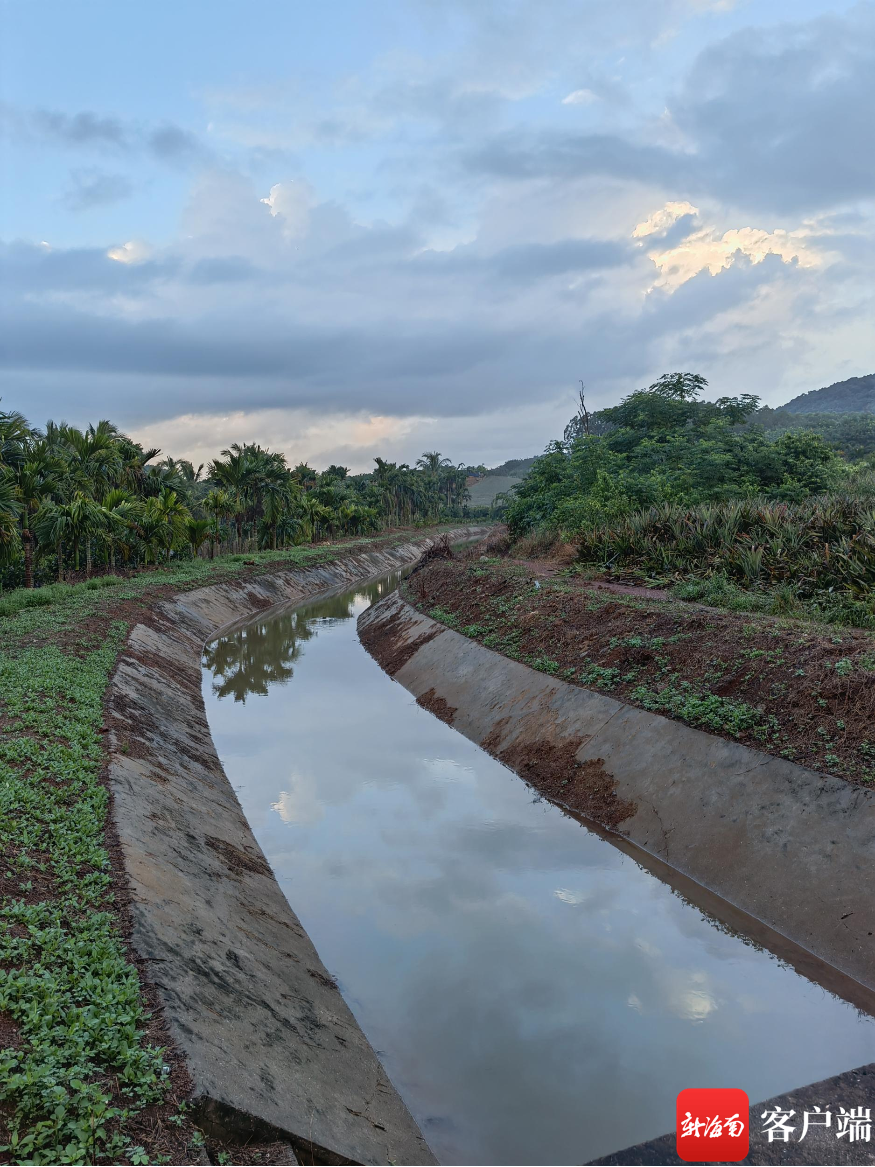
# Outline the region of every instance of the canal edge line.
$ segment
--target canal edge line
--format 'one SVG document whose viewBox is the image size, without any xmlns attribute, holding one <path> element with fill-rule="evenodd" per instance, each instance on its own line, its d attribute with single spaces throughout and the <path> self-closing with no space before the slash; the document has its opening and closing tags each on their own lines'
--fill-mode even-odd
<svg viewBox="0 0 875 1167">
<path fill-rule="evenodd" d="M 291 605 L 411 564 L 430 540 L 422 539 L 308 568 L 295 568 L 202 587 L 154 605 L 148 621 L 131 628 L 105 695 L 107 770 L 116 830 L 130 895 L 133 947 L 150 970 L 172 1038 L 184 1058 L 194 1086 L 193 1106 L 203 1132 L 228 1141 L 284 1138 L 310 1163 L 433 1164 L 435 1159 L 280 888 L 248 824 L 212 741 L 201 692 L 203 647 L 209 641 L 270 607 Z M 473 538 L 486 529 L 471 526 L 449 532 L 453 540 Z"/>
<path fill-rule="evenodd" d="M 875 1002 L 875 865 L 875 793 L 544 674 L 496 652 L 419 612 L 395 592 L 358 617 L 359 638 L 377 661 L 423 705 L 526 779 L 533 756 L 567 758 L 566 765 L 597 790 L 589 814 L 596 823 L 705 889 L 791 945 L 795 952 L 780 953 L 806 975 L 805 954 L 828 964 L 851 983 L 838 992 L 871 1011 Z"/>
</svg>

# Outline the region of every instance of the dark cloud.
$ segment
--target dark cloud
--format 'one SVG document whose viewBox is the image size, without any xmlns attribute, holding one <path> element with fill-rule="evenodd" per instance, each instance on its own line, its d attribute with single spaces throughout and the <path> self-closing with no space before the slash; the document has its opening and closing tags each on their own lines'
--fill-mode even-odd
<svg viewBox="0 0 875 1167">
<path fill-rule="evenodd" d="M 677 153 L 661 147 L 644 145 L 609 134 L 582 134 L 539 130 L 521 134 L 517 131 L 497 135 L 477 146 L 462 152 L 461 161 L 466 169 L 508 179 L 558 178 L 569 179 L 593 176 L 602 176 L 684 186 L 684 175 L 693 169 L 692 160 L 680 157 Z"/>
<path fill-rule="evenodd" d="M 875 194 L 875 5 L 863 3 L 845 17 L 824 17 L 806 24 L 742 30 L 701 52 L 669 106 L 672 121 L 689 144 L 685 149 L 654 146 L 638 135 L 568 133 L 545 129 L 497 134 L 459 153 L 465 170 L 507 179 L 572 179 L 595 176 L 641 181 L 692 196 L 710 196 L 729 204 L 781 212 L 818 211 Z"/>
<path fill-rule="evenodd" d="M 194 264 L 189 274 L 189 278 L 192 283 L 205 285 L 227 283 L 233 283 L 250 280 L 258 274 L 258 270 L 248 259 L 238 256 L 205 258 Z"/>
<path fill-rule="evenodd" d="M 753 196 L 760 204 L 779 211 L 815 210 L 875 195 L 875 7 L 865 3 L 844 17 L 825 17 L 805 24 L 739 32 L 700 53 L 671 112 L 677 125 L 692 139 L 702 160 L 699 180 L 726 201 L 744 204 Z"/>
<path fill-rule="evenodd" d="M 808 24 L 744 30 L 713 45 L 673 82 L 661 122 L 637 122 L 630 99 L 615 120 L 606 106 L 622 99 L 571 54 L 561 57 L 562 75 L 600 93 L 591 105 L 560 107 L 567 86 L 544 81 L 570 33 L 556 20 L 543 35 L 538 68 L 524 68 L 543 22 L 537 5 L 519 5 L 527 19 L 502 32 L 506 4 L 491 5 L 480 49 L 461 60 L 379 69 L 308 114 L 323 144 L 383 143 L 366 156 L 356 148 L 338 167 L 334 191 L 351 190 L 323 202 L 307 177 L 325 172 L 257 143 L 259 127 L 282 144 L 288 105 L 247 128 L 219 165 L 186 127 L 46 111 L 0 110 L 6 135 L 105 155 L 105 168 L 73 170 L 67 203 L 80 210 L 129 194 L 120 173 L 150 159 L 173 167 L 206 162 L 192 187 L 177 238 L 150 260 L 146 246 L 128 245 L 116 263 L 101 249 L 0 248 L 0 369 L 4 396 L 39 419 L 76 410 L 78 420 L 110 414 L 127 426 L 179 415 L 286 407 L 451 418 L 549 408 L 582 375 L 600 406 L 671 368 L 695 368 L 720 391 L 771 392 L 799 356 L 849 334 L 863 317 L 875 242 L 862 197 L 874 189 L 871 111 L 875 106 L 874 5 Z M 727 230 L 745 226 L 793 233 L 803 211 L 840 210 L 813 217 L 799 237 L 809 268 L 772 256 L 755 265 L 738 253 L 718 276 L 705 270 L 672 291 L 652 286 L 660 274 L 647 254 L 680 248 L 683 273 L 693 271 Z M 640 241 L 630 233 L 668 200 L 694 201 L 703 209 Z M 245 162 L 260 150 L 272 160 L 268 177 L 245 178 Z M 865 343 L 850 338 L 853 360 L 864 359 Z M 500 68 L 504 47 L 519 67 Z"/>
<path fill-rule="evenodd" d="M 165 124 L 144 134 L 143 139 L 149 151 L 157 158 L 163 161 L 175 163 L 185 163 L 196 160 L 204 160 L 206 156 L 203 147 L 195 135 L 172 124 Z"/>
<path fill-rule="evenodd" d="M 167 279 L 179 269 L 179 261 L 171 257 L 134 264 L 121 263 L 110 259 L 104 250 L 91 248 L 57 250 L 20 243 L 0 244 L 0 295 L 2 299 L 4 323 L 18 298 L 37 293 L 80 291 L 112 295 L 123 292 L 129 295 L 140 292 L 155 281 Z"/>
<path fill-rule="evenodd" d="M 632 249 L 626 244 L 613 241 L 584 239 L 568 239 L 549 244 L 527 244 L 508 247 L 497 252 L 485 255 L 470 247 L 460 247 L 448 252 L 425 252 L 416 260 L 431 271 L 442 268 L 445 273 L 470 274 L 476 273 L 518 283 L 548 277 L 615 267 L 632 261 Z"/>
<path fill-rule="evenodd" d="M 312 406 L 326 413 L 364 409 L 380 413 L 455 416 L 510 409 L 543 400 L 546 386 L 567 383 L 570 370 L 582 369 L 600 389 L 659 373 L 654 357 L 667 336 L 690 337 L 720 313 L 748 301 L 758 288 L 788 271 L 777 259 L 756 265 L 742 263 L 717 278 L 702 273 L 672 295 L 654 291 L 640 313 L 625 318 L 605 312 L 572 326 L 535 320 L 527 327 L 467 322 L 464 304 L 450 319 L 388 316 L 383 322 L 312 324 L 269 310 L 206 312 L 191 320 L 166 317 L 141 320 L 85 313 L 55 299 L 17 299 L 2 308 L 6 327 L 0 346 L 3 381 L 13 393 L 24 383 L 43 387 L 29 396 L 40 404 L 26 407 L 38 417 L 66 412 L 73 385 L 78 408 L 88 415 L 116 410 L 125 401 L 123 422 L 173 416 L 183 399 L 186 412 Z M 146 278 L 145 265 L 131 265 L 132 277 Z"/>
<path fill-rule="evenodd" d="M 73 170 L 62 198 L 63 203 L 71 210 L 80 212 L 107 205 L 123 200 L 133 194 L 133 188 L 129 180 L 121 174 L 103 172 L 96 169 L 87 168 Z"/>
<path fill-rule="evenodd" d="M 3 103 L 0 107 L 0 135 L 17 141 L 76 149 L 86 149 L 119 153 L 144 153 L 166 163 L 181 164 L 208 160 L 210 155 L 196 135 L 169 122 L 153 127 L 83 111 L 72 114 L 44 109 L 24 110 Z"/>
<path fill-rule="evenodd" d="M 87 111 L 70 115 L 56 111 L 39 110 L 29 111 L 13 111 L 8 112 L 9 123 L 23 136 L 35 140 L 47 140 L 56 144 L 71 146 L 93 146 L 126 149 L 129 144 L 129 134 L 120 120 L 110 117 L 103 117 Z"/>
</svg>

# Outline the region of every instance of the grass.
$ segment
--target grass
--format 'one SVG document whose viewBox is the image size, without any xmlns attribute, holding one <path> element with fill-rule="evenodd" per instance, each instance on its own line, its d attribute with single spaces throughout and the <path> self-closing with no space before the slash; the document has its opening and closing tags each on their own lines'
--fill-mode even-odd
<svg viewBox="0 0 875 1167">
<path fill-rule="evenodd" d="M 756 614 L 784 616 L 840 626 L 875 629 L 875 613 L 871 601 L 828 592 L 805 598 L 798 595 L 791 584 L 785 583 L 771 587 L 765 584 L 754 590 L 746 589 L 732 582 L 721 571 L 708 578 L 685 580 L 670 587 L 672 596 L 683 601 L 701 603 L 735 612 L 748 612 Z"/>
<path fill-rule="evenodd" d="M 875 749 L 869 731 L 875 710 L 872 682 L 875 664 L 871 634 L 784 614 L 743 615 L 749 608 L 739 605 L 737 613 L 713 611 L 678 601 L 592 591 L 574 575 L 544 577 L 538 590 L 514 562 L 490 565 L 458 563 L 436 564 L 416 577 L 418 587 L 405 590 L 408 598 L 441 622 L 511 658 L 559 679 L 616 696 L 620 700 L 849 780 L 867 783 L 875 782 Z M 724 580 L 718 587 L 733 596 L 740 590 Z"/>
<path fill-rule="evenodd" d="M 127 629 L 118 623 L 101 646 L 81 657 L 49 647 L 0 656 L 0 687 L 6 724 L 0 742 L 0 820 L 6 847 L 4 876 L 14 884 L 0 911 L 4 927 L 0 948 L 0 1009 L 17 1025 L 22 1047 L 0 1051 L 0 1100 L 11 1114 L 9 1150 L 19 1163 L 76 1163 L 130 1157 L 122 1129 L 128 1111 L 161 1099 L 166 1072 L 160 1050 L 144 1047 L 139 1036 L 146 1019 L 136 970 L 129 964 L 111 912 L 109 859 L 103 840 L 108 795 L 99 778 L 101 759 L 99 728 L 104 690 Z M 32 900 L 34 876 L 51 896 Z M 110 1075 L 118 1080 L 118 1092 L 106 1087 Z M 112 1104 L 115 1094 L 125 1099 L 122 1106 Z"/>
<path fill-rule="evenodd" d="M 780 729 L 777 719 L 742 701 L 732 700 L 717 695 L 674 676 L 669 683 L 660 688 L 641 684 L 632 689 L 630 697 L 645 709 L 667 714 L 696 727 L 738 738 L 749 732 L 756 740 L 763 741 L 769 736 L 777 738 Z"/>
<path fill-rule="evenodd" d="M 19 589 L 0 597 L 0 833 L 5 843 L 0 874 L 0 1020 L 13 1025 L 19 1040 L 0 1050 L 0 1115 L 9 1133 L 0 1152 L 20 1164 L 160 1162 L 126 1133 L 127 1121 L 145 1106 L 165 1099 L 169 1074 L 160 1049 L 150 1047 L 145 1036 L 148 1017 L 137 972 L 128 958 L 113 900 L 110 861 L 105 841 L 108 793 L 101 779 L 103 699 L 112 669 L 128 632 L 128 622 L 112 618 L 119 601 L 139 600 L 147 607 L 152 594 L 168 586 L 181 590 L 251 572 L 243 557 L 261 567 L 312 566 L 356 553 L 377 540 L 365 538 L 349 542 L 220 559 L 187 561 L 129 578 L 104 577 L 73 586 L 53 585 L 29 592 Z M 409 541 L 411 533 L 399 533 L 389 543 Z M 97 616 L 98 634 L 85 623 Z"/>
</svg>

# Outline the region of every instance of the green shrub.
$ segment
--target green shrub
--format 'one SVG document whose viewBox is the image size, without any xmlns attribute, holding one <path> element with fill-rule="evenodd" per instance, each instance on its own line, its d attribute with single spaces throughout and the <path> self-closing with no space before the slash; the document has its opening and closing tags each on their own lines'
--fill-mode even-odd
<svg viewBox="0 0 875 1167">
<path fill-rule="evenodd" d="M 713 582 L 698 598 L 705 600 L 709 588 L 718 588 L 729 598 L 733 589 L 748 592 L 785 585 L 778 598 L 778 606 L 791 607 L 793 600 L 838 594 L 841 598 L 868 604 L 875 584 L 875 508 L 869 498 L 827 495 L 795 503 L 770 502 L 761 498 L 692 507 L 665 505 L 638 512 L 619 522 L 586 530 L 578 539 L 578 556 L 583 563 L 664 579 L 682 575 Z"/>
</svg>

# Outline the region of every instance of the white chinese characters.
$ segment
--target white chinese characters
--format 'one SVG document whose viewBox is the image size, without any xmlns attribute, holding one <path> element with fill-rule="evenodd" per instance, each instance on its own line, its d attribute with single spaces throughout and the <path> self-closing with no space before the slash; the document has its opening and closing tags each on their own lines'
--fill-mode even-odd
<svg viewBox="0 0 875 1167">
<path fill-rule="evenodd" d="M 836 1139 L 845 1139 L 849 1142 L 871 1141 L 872 1120 L 870 1108 L 859 1107 L 847 1109 L 841 1105 L 835 1114 L 827 1107 L 814 1106 L 812 1110 L 802 1112 L 801 1129 L 798 1141 L 803 1141 L 812 1129 L 818 1127 L 830 1129 Z M 764 1123 L 762 1133 L 766 1135 L 769 1143 L 778 1141 L 791 1143 L 793 1133 L 800 1128 L 798 1122 L 791 1123 L 797 1112 L 777 1107 L 763 1112 L 761 1116 Z"/>
</svg>

